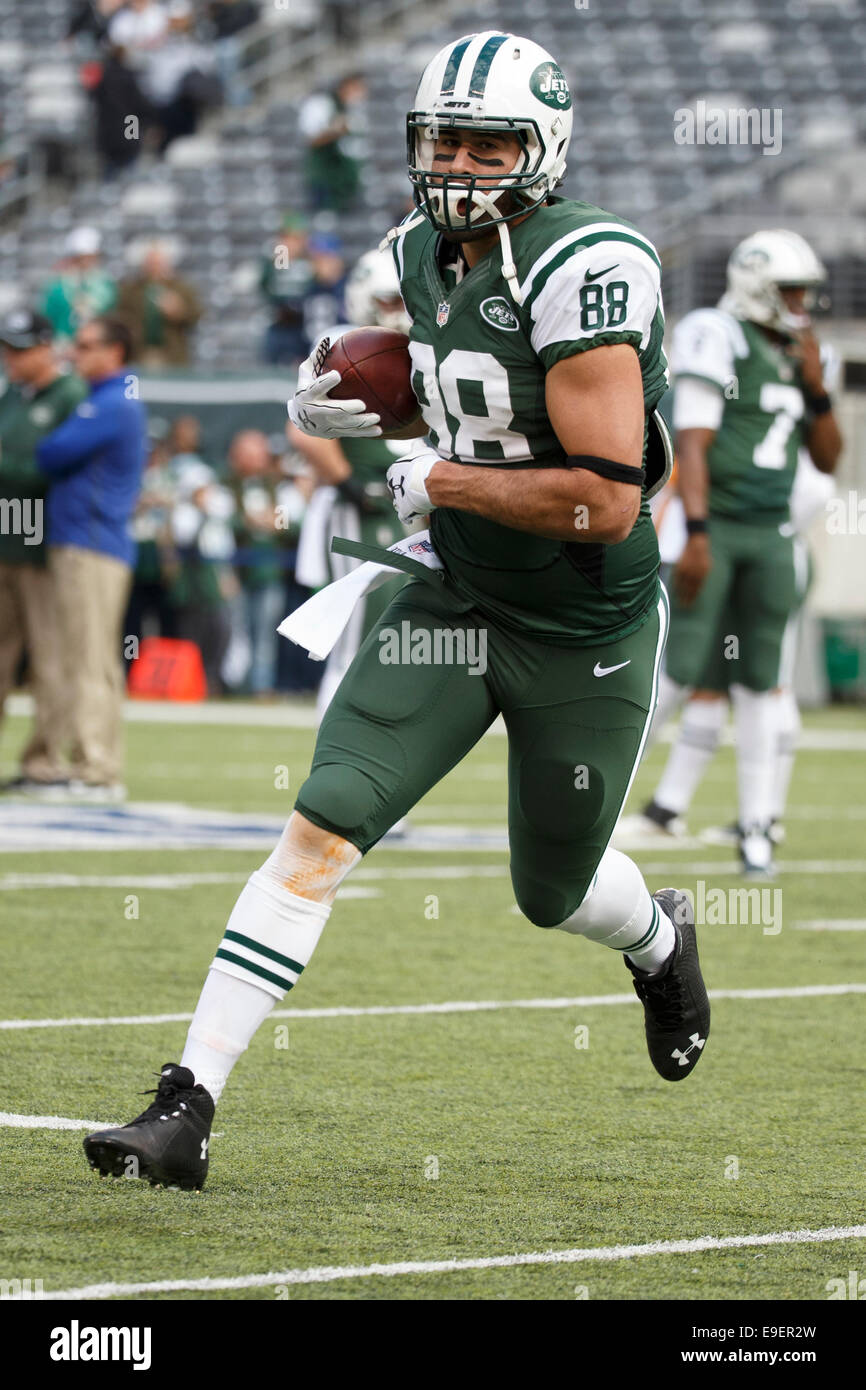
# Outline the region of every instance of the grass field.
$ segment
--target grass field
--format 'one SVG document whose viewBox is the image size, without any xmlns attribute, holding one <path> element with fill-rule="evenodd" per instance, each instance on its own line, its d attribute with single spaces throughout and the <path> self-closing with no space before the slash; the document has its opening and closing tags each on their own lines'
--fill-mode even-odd
<svg viewBox="0 0 866 1390">
<path fill-rule="evenodd" d="M 475 849 L 459 828 L 502 827 L 505 811 L 504 739 L 492 734 L 415 810 L 414 825 L 452 827 L 454 844 L 435 852 L 379 847 L 348 882 L 364 894 L 339 899 L 310 969 L 284 1006 L 292 1015 L 267 1022 L 234 1073 L 218 1110 L 210 1178 L 200 1196 L 96 1178 L 82 1157 L 82 1130 L 12 1127 L 12 1115 L 111 1123 L 130 1119 L 159 1064 L 181 1057 L 184 1020 L 7 1028 L 4 1033 L 0 1275 L 43 1280 L 45 1293 L 113 1284 L 218 1281 L 215 1289 L 141 1290 L 141 1297 L 291 1299 L 827 1299 L 827 1281 L 866 1269 L 866 1237 L 853 1235 L 712 1249 L 712 1239 L 854 1227 L 865 1219 L 863 996 L 828 988 L 866 984 L 864 805 L 866 724 L 844 709 L 807 717 L 807 735 L 835 746 L 801 752 L 793 785 L 787 842 L 780 852 L 781 931 L 754 925 L 705 926 L 699 936 L 707 984 L 716 993 L 712 1035 L 696 1075 L 675 1087 L 656 1077 L 645 1052 L 641 1013 L 620 958 L 579 939 L 538 931 L 514 913 L 505 853 Z M 261 851 L 142 849 L 51 852 L 0 855 L 3 1020 L 100 1019 L 189 1013 L 234 898 Z M 272 814 L 286 814 L 307 767 L 314 735 L 306 728 L 141 723 L 129 725 L 130 799 Z M 636 854 L 651 886 L 736 888 L 731 849 L 691 844 Z M 734 759 L 727 748 L 710 769 L 693 816 L 694 831 L 732 818 Z M 437 1264 L 534 1253 L 573 1252 L 566 1260 L 443 1270 Z M 496 1008 L 378 1013 L 361 1009 L 491 1001 Z M 8 775 L 26 724 L 13 718 L 4 729 L 2 774 Z M 651 787 L 665 755 L 656 749 L 639 775 L 632 809 Z M 370 1274 L 371 1264 L 433 1263 L 419 1272 Z M 654 1245 L 703 1238 L 711 1247 L 677 1253 Z M 305 1272 L 323 1267 L 346 1271 L 324 1282 Z M 289 791 L 273 788 L 278 766 L 289 769 Z M 777 990 L 774 997 L 735 997 L 743 990 Z M 40 876 L 60 874 L 74 881 L 51 887 Z M 628 1256 L 612 1247 L 651 1246 Z"/>
</svg>

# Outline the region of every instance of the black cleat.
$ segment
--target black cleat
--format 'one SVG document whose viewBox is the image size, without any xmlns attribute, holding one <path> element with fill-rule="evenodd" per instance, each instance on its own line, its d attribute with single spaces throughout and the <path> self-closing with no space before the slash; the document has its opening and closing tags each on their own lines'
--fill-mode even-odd
<svg viewBox="0 0 866 1390">
<path fill-rule="evenodd" d="M 161 1184 L 186 1190 L 201 1189 L 207 1176 L 209 1135 L 215 1108 L 213 1100 L 203 1086 L 195 1084 L 193 1073 L 187 1068 L 171 1063 L 162 1068 L 154 1100 L 141 1115 L 125 1126 L 96 1132 L 83 1140 L 83 1147 L 90 1166 L 105 1176 L 145 1178 L 154 1186 Z"/>
<path fill-rule="evenodd" d="M 685 835 L 685 822 L 680 814 L 659 805 L 655 800 L 651 799 L 643 809 L 641 814 L 649 822 L 660 831 L 668 834 L 676 838 Z"/>
<path fill-rule="evenodd" d="M 673 923 L 676 939 L 674 951 L 662 970 L 652 974 L 641 971 L 626 958 L 626 964 L 634 977 L 634 988 L 644 1006 L 646 1037 L 651 1061 L 660 1075 L 670 1081 L 678 1081 L 689 1075 L 702 1054 L 710 1030 L 710 1007 L 699 964 L 693 908 L 687 895 L 669 887 L 654 894 L 654 899 Z"/>
</svg>

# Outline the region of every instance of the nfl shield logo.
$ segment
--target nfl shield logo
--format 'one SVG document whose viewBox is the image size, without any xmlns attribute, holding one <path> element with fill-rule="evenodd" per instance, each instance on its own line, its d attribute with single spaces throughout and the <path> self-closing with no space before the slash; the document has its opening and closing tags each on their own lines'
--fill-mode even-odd
<svg viewBox="0 0 866 1390">
<path fill-rule="evenodd" d="M 438 307 L 436 323 L 440 327 L 444 327 L 447 323 L 450 311 L 450 305 L 445 302 L 441 302 Z"/>
</svg>

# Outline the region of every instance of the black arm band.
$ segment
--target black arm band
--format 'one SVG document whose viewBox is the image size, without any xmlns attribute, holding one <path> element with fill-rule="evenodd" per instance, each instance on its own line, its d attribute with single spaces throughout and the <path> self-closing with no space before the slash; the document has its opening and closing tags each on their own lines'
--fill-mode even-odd
<svg viewBox="0 0 866 1390">
<path fill-rule="evenodd" d="M 809 414 L 813 417 L 823 415 L 832 411 L 833 405 L 831 397 L 826 394 L 806 398 L 806 407 Z"/>
<path fill-rule="evenodd" d="M 694 518 L 686 520 L 686 529 L 689 536 L 696 534 L 704 534 L 708 532 L 708 522 L 706 518 Z"/>
<path fill-rule="evenodd" d="M 645 469 L 593 456 L 579 455 L 581 456 L 568 456 L 564 465 L 569 468 L 583 468 L 609 479 L 642 487 L 645 479 Z"/>
</svg>

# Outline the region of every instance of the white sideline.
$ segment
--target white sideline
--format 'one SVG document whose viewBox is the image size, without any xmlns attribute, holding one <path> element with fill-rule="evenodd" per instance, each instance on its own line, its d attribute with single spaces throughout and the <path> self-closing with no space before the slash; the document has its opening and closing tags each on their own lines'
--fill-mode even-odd
<svg viewBox="0 0 866 1390">
<path fill-rule="evenodd" d="M 64 1290 L 53 1290 L 43 1293 L 44 1300 L 85 1300 L 189 1290 L 208 1291 L 333 1282 L 348 1279 L 421 1275 L 537 1265 L 571 1264 L 593 1262 L 613 1262 L 642 1257 L 675 1254 L 693 1254 L 710 1251 L 789 1244 L 802 1244 L 866 1238 L 866 1224 L 764 1233 L 742 1236 L 706 1237 L 618 1246 L 544 1251 L 476 1258 L 433 1261 L 410 1261 L 362 1266 L 296 1268 L 273 1273 L 222 1278 L 163 1280 L 140 1283 L 105 1283 Z"/>
<path fill-rule="evenodd" d="M 484 1000 L 360 1007 L 340 1006 L 318 1008 L 273 1010 L 269 1018 L 299 1021 L 311 1019 L 397 1015 L 428 1015 L 494 1011 L 510 1009 L 539 1010 L 559 1010 L 578 1007 L 612 1006 L 638 1003 L 636 996 L 630 992 L 606 995 L 506 1000 Z M 190 1021 L 193 1015 L 188 1012 L 150 1015 L 0 1020 L 0 1030 L 18 1030 L 69 1027 L 132 1026 Z M 768 1000 L 866 994 L 866 983 L 845 983 L 833 985 L 813 985 L 793 987 L 728 989 L 709 990 L 710 1000 Z"/>
</svg>

